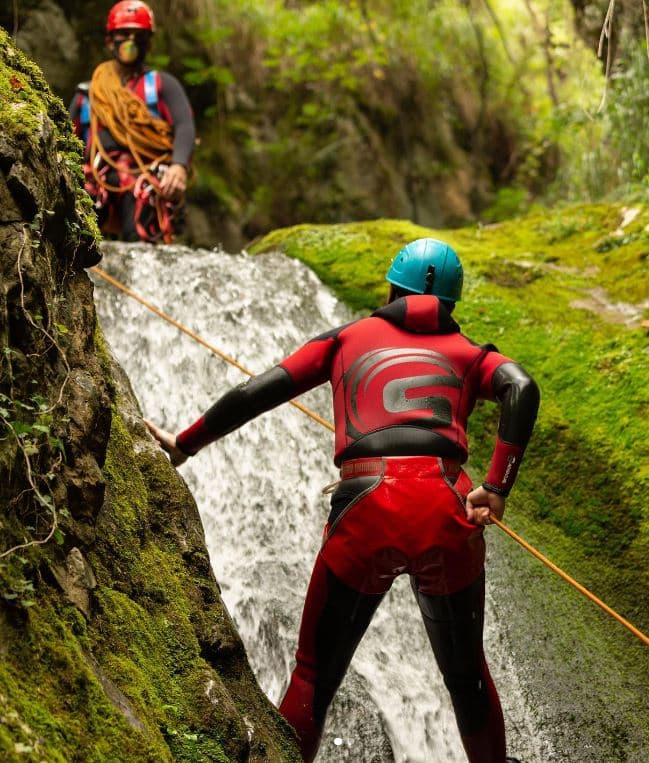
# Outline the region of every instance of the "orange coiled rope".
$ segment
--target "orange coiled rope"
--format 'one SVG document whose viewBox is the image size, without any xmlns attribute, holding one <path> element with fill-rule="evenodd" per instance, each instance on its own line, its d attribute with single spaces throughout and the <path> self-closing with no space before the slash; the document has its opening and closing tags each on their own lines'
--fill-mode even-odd
<svg viewBox="0 0 649 763">
<path fill-rule="evenodd" d="M 583 595 L 626 628 L 644 643 L 649 646 L 649 637 L 611 608 L 514 532 L 495 516 L 491 515 L 490 520 L 531 554 L 561 577 Z M 255 375 L 235 360 L 211 345 L 158 308 L 135 293 L 123 284 L 96 266 L 90 269 L 103 279 L 165 320 L 224 360 L 250 376 Z M 318 423 L 332 431 L 336 431 L 333 426 L 316 414 L 295 401 L 289 402 Z"/>
<path fill-rule="evenodd" d="M 152 115 L 146 104 L 136 96 L 134 92 L 121 84 L 116 61 L 108 61 L 98 65 L 93 74 L 89 95 L 91 106 L 90 145 L 90 161 L 96 181 L 110 192 L 123 193 L 133 189 L 137 175 L 152 173 L 156 166 L 171 160 L 173 148 L 173 128 L 168 122 Z M 120 187 L 108 185 L 99 175 L 97 155 L 111 167 L 124 171 L 124 167 L 118 167 L 101 143 L 99 132 L 100 125 L 106 128 L 118 144 L 125 147 L 133 157 L 137 166 L 126 170 L 134 176 L 132 183 Z"/>
</svg>

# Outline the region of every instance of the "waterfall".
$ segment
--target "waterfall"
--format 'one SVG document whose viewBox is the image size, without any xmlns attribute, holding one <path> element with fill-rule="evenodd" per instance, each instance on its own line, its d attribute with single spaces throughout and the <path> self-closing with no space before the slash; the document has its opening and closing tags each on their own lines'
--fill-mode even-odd
<svg viewBox="0 0 649 763">
<path fill-rule="evenodd" d="M 212 564 L 226 604 L 238 628 L 260 686 L 275 704 L 282 696 L 292 667 L 304 595 L 329 507 L 320 489 L 338 478 L 332 461 L 333 434 L 292 406 L 284 404 L 202 451 L 180 468 L 199 506 Z M 275 252 L 255 257 L 175 246 L 155 248 L 139 244 L 107 244 L 101 267 L 199 336 L 256 373 L 266 370 L 313 336 L 353 318 L 307 267 Z M 433 658 L 407 578 L 401 576 L 386 597 L 359 648 L 328 717 L 318 762 L 349 761 L 356 763 L 451 763 L 465 761 L 450 702 Z M 115 354 L 128 375 L 145 416 L 172 432 L 187 427 L 223 393 L 247 376 L 96 276 L 95 299 L 101 326 Z M 486 647 L 507 720 L 509 749 L 528 763 L 554 760 L 550 740 L 540 736 L 516 678 L 516 670 L 498 634 L 497 614 L 487 601 Z M 332 422 L 331 392 L 327 386 L 303 395 L 299 401 Z"/>
</svg>

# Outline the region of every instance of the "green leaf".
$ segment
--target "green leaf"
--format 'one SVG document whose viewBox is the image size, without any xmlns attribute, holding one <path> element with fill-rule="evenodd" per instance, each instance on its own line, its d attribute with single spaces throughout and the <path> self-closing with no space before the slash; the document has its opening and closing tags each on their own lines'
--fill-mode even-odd
<svg viewBox="0 0 649 763">
<path fill-rule="evenodd" d="M 50 437 L 48 441 L 49 446 L 54 450 L 58 450 L 65 455 L 65 446 L 63 442 L 60 438 L 56 437 Z"/>
<path fill-rule="evenodd" d="M 203 59 L 196 57 L 187 57 L 182 59 L 182 63 L 185 67 L 189 69 L 196 70 L 205 68 L 206 63 Z"/>
<path fill-rule="evenodd" d="M 51 496 L 42 494 L 37 492 L 35 495 L 37 502 L 44 507 L 52 511 L 54 510 L 53 502 Z"/>
</svg>

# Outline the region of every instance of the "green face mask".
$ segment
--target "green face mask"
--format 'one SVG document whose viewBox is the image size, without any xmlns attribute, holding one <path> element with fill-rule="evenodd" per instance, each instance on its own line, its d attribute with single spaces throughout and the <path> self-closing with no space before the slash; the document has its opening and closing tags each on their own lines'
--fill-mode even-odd
<svg viewBox="0 0 649 763">
<path fill-rule="evenodd" d="M 148 48 L 148 34 L 141 32 L 125 32 L 117 30 L 113 35 L 112 52 L 117 61 L 126 66 L 133 66 L 142 64 L 146 55 Z"/>
<path fill-rule="evenodd" d="M 140 50 L 135 41 L 130 39 L 118 44 L 116 44 L 114 49 L 116 57 L 120 62 L 126 65 L 132 65 L 137 62 L 140 55 Z"/>
</svg>

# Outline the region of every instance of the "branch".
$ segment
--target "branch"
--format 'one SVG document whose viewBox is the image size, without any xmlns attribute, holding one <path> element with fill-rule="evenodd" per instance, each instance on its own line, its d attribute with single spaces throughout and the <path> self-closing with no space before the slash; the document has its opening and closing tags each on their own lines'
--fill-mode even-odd
<svg viewBox="0 0 649 763">
<path fill-rule="evenodd" d="M 649 59 L 649 19 L 647 7 L 646 0 L 642 0 L 645 32 L 645 36 L 647 51 L 647 55 Z"/>
<path fill-rule="evenodd" d="M 527 9 L 531 19 L 535 32 L 543 41 L 543 51 L 545 56 L 548 88 L 548 92 L 554 105 L 558 106 L 559 102 L 554 83 L 554 63 L 551 48 L 551 33 L 549 23 L 547 20 L 544 28 L 537 17 L 530 0 L 524 0 Z"/>
<path fill-rule="evenodd" d="M 598 58 L 602 57 L 604 38 L 607 38 L 607 53 L 604 90 L 600 104 L 598 108 L 598 114 L 602 111 L 606 103 L 608 92 L 612 59 L 612 46 L 611 44 L 616 0 L 610 0 L 602 28 L 598 48 Z"/>
<path fill-rule="evenodd" d="M 497 30 L 507 57 L 512 65 L 514 65 L 515 61 L 508 46 L 507 37 L 500 21 L 495 11 L 490 4 L 488 0 L 482 0 Z"/>
</svg>

